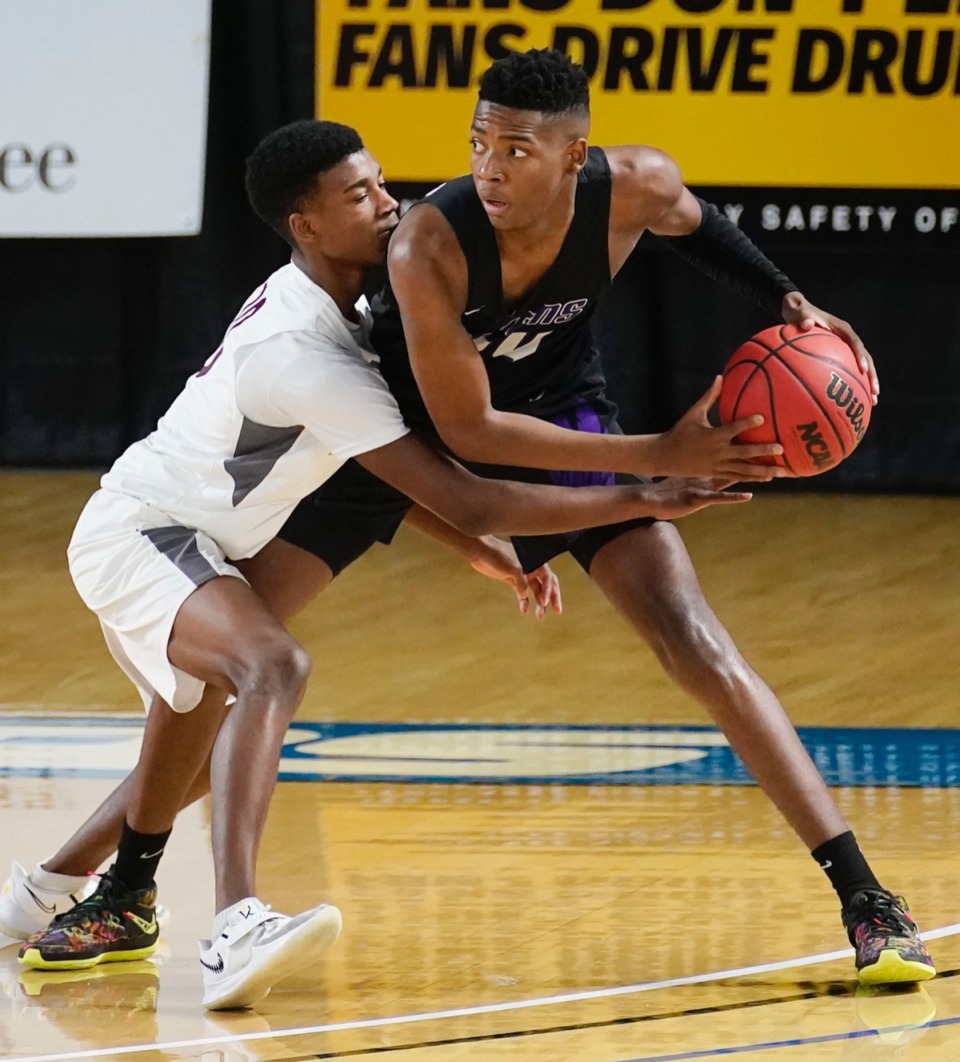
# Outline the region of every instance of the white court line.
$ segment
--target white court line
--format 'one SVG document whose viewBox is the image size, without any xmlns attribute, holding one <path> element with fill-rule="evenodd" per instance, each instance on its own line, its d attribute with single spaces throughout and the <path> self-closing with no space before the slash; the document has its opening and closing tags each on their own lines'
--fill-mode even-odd
<svg viewBox="0 0 960 1062">
<path fill-rule="evenodd" d="M 10 1057 L 4 1062 L 63 1062 L 80 1059 L 102 1059 L 146 1051 L 168 1051 L 180 1048 L 211 1047 L 224 1044 L 365 1029 L 370 1029 L 520 1010 L 642 993 L 662 989 L 704 984 L 736 977 L 745 977 L 842 959 L 853 955 L 853 949 L 846 949 L 781 961 L 633 985 L 590 990 L 554 996 L 446 1010 L 269 1031 L 236 1036 L 225 1036 L 97 1049 L 88 1051 Z M 920 933 L 921 939 L 930 940 L 960 934 L 960 923 Z"/>
</svg>

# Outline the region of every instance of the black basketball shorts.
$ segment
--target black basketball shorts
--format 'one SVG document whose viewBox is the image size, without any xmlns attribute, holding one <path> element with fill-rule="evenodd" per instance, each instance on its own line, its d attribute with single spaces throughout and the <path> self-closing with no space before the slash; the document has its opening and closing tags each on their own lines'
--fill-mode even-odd
<svg viewBox="0 0 960 1062">
<path fill-rule="evenodd" d="M 390 544 L 412 501 L 350 460 L 322 486 L 298 505 L 277 536 L 320 557 L 336 575 L 376 543 Z M 531 572 L 562 553 L 569 552 L 587 573 L 597 551 L 629 529 L 654 523 L 654 518 L 639 518 L 628 521 L 569 533 L 534 536 L 515 536 L 512 540 L 524 571 Z M 490 478 L 573 487 L 638 482 L 639 478 L 610 473 L 550 471 L 509 466 L 467 465 L 474 473 Z M 583 403 L 562 414 L 543 418 L 563 427 L 578 431 L 620 434 L 615 408 L 601 398 Z"/>
<path fill-rule="evenodd" d="M 588 574 L 596 552 L 631 528 L 651 525 L 656 522 L 654 518 L 637 518 L 632 520 L 572 532 L 535 536 L 513 536 L 512 541 L 524 572 L 529 573 L 563 553 L 569 553 Z M 642 482 L 639 477 L 603 472 L 551 471 L 503 466 L 472 466 L 472 471 L 488 476 L 525 482 L 572 487 L 589 486 L 609 486 Z M 604 434 L 623 434 L 616 420 L 616 407 L 602 396 L 581 403 L 564 413 L 541 418 L 561 427 L 576 431 Z"/>
<path fill-rule="evenodd" d="M 278 537 L 315 555 L 325 562 L 336 576 L 376 543 L 389 544 L 412 503 L 410 499 L 369 472 L 353 460 L 349 460 L 317 490 L 302 500 L 291 514 L 279 532 Z"/>
</svg>

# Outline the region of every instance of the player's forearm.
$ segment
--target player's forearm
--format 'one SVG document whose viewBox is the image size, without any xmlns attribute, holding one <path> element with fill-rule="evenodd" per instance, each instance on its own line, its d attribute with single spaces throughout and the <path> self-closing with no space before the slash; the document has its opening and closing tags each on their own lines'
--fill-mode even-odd
<svg viewBox="0 0 960 1062">
<path fill-rule="evenodd" d="M 438 423 L 441 436 L 454 453 L 465 460 L 489 464 L 556 470 L 595 472 L 621 472 L 642 475 L 667 474 L 671 469 L 660 469 L 662 440 L 660 435 L 631 436 L 582 432 L 560 427 L 527 415 L 490 410 L 481 422 L 456 421 L 447 428 Z"/>
<path fill-rule="evenodd" d="M 490 479 L 478 490 L 473 491 L 470 503 L 461 510 L 461 519 L 469 520 L 469 534 L 532 535 L 561 533 L 657 514 L 651 485 L 636 485 L 612 487 L 582 487 L 576 488 L 526 484 Z"/>
<path fill-rule="evenodd" d="M 760 305 L 779 318 L 782 314 L 782 303 L 785 295 L 799 288 L 764 255 L 748 237 L 712 204 L 699 200 L 702 212 L 701 224 L 690 235 L 661 237 L 677 254 L 713 279 L 729 287 Z"/>
<path fill-rule="evenodd" d="M 466 534 L 429 510 L 415 503 L 404 517 L 404 523 L 437 542 L 455 551 L 471 562 L 483 553 L 485 536 L 477 537 Z"/>
</svg>

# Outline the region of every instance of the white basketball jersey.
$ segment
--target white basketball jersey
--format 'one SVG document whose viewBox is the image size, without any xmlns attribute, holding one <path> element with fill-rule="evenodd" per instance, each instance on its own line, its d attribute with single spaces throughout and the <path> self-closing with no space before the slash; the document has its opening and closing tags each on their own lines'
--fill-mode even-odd
<svg viewBox="0 0 960 1062">
<path fill-rule="evenodd" d="M 221 346 L 187 384 L 150 436 L 130 446 L 100 482 L 104 488 L 130 495 L 165 513 L 172 523 L 204 531 L 234 560 L 253 555 L 274 537 L 295 505 L 329 478 L 349 458 L 399 439 L 408 431 L 369 350 L 370 313 L 365 298 L 357 303 L 360 325 L 348 323 L 330 296 L 291 262 L 278 270 L 249 298 L 228 329 Z"/>
</svg>

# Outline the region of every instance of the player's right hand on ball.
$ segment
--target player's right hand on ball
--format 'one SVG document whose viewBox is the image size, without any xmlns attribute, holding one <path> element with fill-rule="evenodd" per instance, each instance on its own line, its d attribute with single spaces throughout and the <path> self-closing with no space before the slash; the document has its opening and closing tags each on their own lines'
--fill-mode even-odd
<svg viewBox="0 0 960 1062">
<path fill-rule="evenodd" d="M 730 492 L 719 488 L 720 481 L 681 477 L 669 477 L 659 482 L 644 486 L 644 490 L 649 493 L 650 515 L 666 520 L 678 519 L 715 504 L 741 503 L 751 500 L 752 494 L 744 492 Z"/>
<path fill-rule="evenodd" d="M 719 397 L 722 379 L 719 375 L 708 390 L 671 429 L 657 437 L 657 474 L 709 478 L 724 478 L 735 482 L 768 481 L 783 475 L 783 470 L 776 465 L 759 463 L 757 459 L 775 457 L 783 453 L 782 445 L 774 443 L 740 443 L 735 441 L 736 435 L 764 423 L 761 415 L 749 416 L 719 427 L 710 424 L 707 414 Z"/>
</svg>

